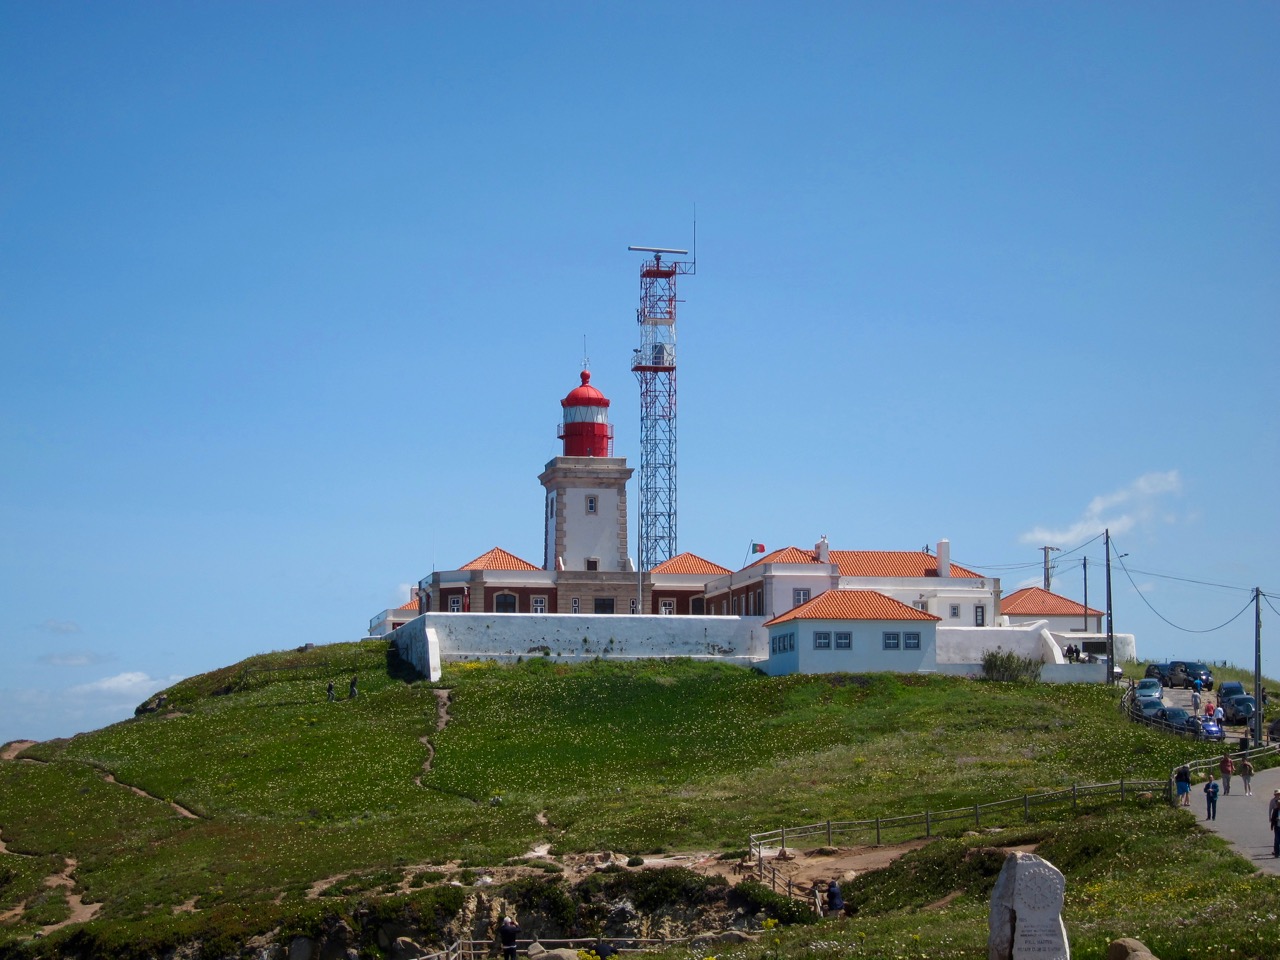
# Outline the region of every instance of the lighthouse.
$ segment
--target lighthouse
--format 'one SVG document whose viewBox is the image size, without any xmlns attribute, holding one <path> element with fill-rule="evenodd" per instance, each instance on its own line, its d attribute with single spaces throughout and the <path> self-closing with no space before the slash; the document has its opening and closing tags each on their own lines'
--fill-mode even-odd
<svg viewBox="0 0 1280 960">
<path fill-rule="evenodd" d="M 582 370 L 579 383 L 561 400 L 562 418 L 557 434 L 562 443 L 562 453 L 547 464 L 539 479 L 545 490 L 544 569 L 557 572 L 558 613 L 628 613 L 636 588 L 633 565 L 628 554 L 627 483 L 633 472 L 624 458 L 613 457 L 613 429 L 609 419 L 610 400 L 592 383 L 590 371 Z"/>
<path fill-rule="evenodd" d="M 584 369 L 580 374 L 581 384 L 572 390 L 561 402 L 563 417 L 559 436 L 563 441 L 563 456 L 568 457 L 611 457 L 613 440 L 612 427 L 608 419 L 609 400 L 596 388 L 590 385 L 591 373 Z"/>
</svg>

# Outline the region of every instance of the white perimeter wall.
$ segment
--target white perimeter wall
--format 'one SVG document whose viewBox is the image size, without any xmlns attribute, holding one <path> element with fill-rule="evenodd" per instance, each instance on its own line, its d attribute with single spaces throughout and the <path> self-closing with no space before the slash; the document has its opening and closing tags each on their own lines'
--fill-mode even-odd
<svg viewBox="0 0 1280 960">
<path fill-rule="evenodd" d="M 768 636 L 761 617 L 712 617 L 548 614 L 426 613 L 390 634 L 404 658 L 432 679 L 438 679 L 441 660 L 508 660 L 547 655 L 564 660 L 611 659 L 637 659 L 657 657 L 687 657 L 697 659 L 713 659 L 744 666 L 755 666 L 768 657 Z"/>
</svg>

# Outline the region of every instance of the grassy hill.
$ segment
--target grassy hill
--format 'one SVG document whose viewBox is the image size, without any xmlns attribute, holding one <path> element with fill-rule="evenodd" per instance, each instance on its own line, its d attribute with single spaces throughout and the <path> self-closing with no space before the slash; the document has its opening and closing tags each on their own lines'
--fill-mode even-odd
<svg viewBox="0 0 1280 960">
<path fill-rule="evenodd" d="M 637 854 L 690 849 L 741 850 L 749 833 L 787 824 L 944 808 L 1079 782 L 1162 776 L 1190 755 L 1215 751 L 1125 722 L 1116 713 L 1114 692 L 1101 687 L 997 684 L 942 677 L 873 675 L 770 678 L 738 668 L 682 661 L 564 665 L 542 657 L 516 665 L 450 664 L 438 685 L 415 679 L 382 641 L 259 656 L 172 687 L 165 708 L 72 740 L 38 744 L 0 769 L 0 914 L 25 901 L 27 912 L 0 925 L 0 954 L 51 952 L 53 946 L 17 946 L 70 910 L 64 895 L 43 885 L 71 857 L 82 898 L 101 907 L 89 925 L 132 943 L 187 927 L 206 939 L 212 917 L 231 945 L 237 937 L 335 910 L 331 898 L 308 898 L 327 883 L 367 900 L 407 889 L 429 891 L 446 863 L 476 868 L 497 865 L 545 843 L 556 853 L 605 849 Z M 1091 812 L 1104 843 L 1137 843 L 1148 827 L 1231 877 L 1250 872 L 1193 829 L 1186 814 L 1155 807 L 1135 821 L 1133 811 Z M 1061 854 L 1105 893 L 1111 848 Z M 971 926 L 986 918 L 977 897 L 954 905 Z M 448 723 L 439 731 L 436 687 L 449 690 Z M 1279 911 L 1273 885 L 1248 895 Z M 904 906 L 882 910 L 892 931 Z M 346 698 L 350 676 L 358 676 L 359 696 Z M 52 934 L 47 945 L 73 937 L 73 928 Z M 364 878 L 353 886 L 332 884 L 340 876 Z M 326 702 L 331 679 L 340 699 Z M 1049 825 L 1037 836 L 1052 846 Z"/>
</svg>

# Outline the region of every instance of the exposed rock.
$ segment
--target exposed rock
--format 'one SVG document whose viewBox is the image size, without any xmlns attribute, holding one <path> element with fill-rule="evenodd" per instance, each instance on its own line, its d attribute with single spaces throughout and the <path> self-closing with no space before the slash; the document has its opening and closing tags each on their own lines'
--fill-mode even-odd
<svg viewBox="0 0 1280 960">
<path fill-rule="evenodd" d="M 541 960 L 578 960 L 578 951 L 574 949 L 564 948 L 556 948 L 558 949 L 547 950 L 540 955 Z"/>
<path fill-rule="evenodd" d="M 547 952 L 546 948 L 542 946 L 539 942 L 535 941 L 530 944 L 527 950 L 528 957 L 533 958 L 541 956 Z"/>
<path fill-rule="evenodd" d="M 318 960 L 347 960 L 348 952 L 357 945 L 356 934 L 345 921 L 341 920 L 327 931 L 319 946 Z"/>
<path fill-rule="evenodd" d="M 1158 960 L 1141 941 L 1131 938 L 1122 938 L 1109 944 L 1107 954 L 1107 960 Z"/>
<path fill-rule="evenodd" d="M 392 960 L 413 960 L 424 955 L 430 951 L 408 937 L 401 936 L 396 938 L 392 944 L 389 951 Z"/>
<path fill-rule="evenodd" d="M 315 943 L 311 938 L 298 936 L 294 938 L 289 945 L 288 951 L 287 960 L 312 960 L 315 950 Z"/>
</svg>

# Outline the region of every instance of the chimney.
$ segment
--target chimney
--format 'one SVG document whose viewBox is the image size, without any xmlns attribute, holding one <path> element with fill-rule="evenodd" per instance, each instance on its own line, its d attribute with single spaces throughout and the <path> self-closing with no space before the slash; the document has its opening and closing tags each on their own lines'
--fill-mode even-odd
<svg viewBox="0 0 1280 960">
<path fill-rule="evenodd" d="M 950 544 L 948 539 L 941 539 L 937 545 L 937 575 L 940 577 L 950 577 Z"/>
<path fill-rule="evenodd" d="M 829 544 L 826 536 L 822 535 L 820 539 L 815 546 L 815 554 L 817 562 L 821 563 L 825 563 L 829 562 L 828 558 L 829 554 Z"/>
</svg>

